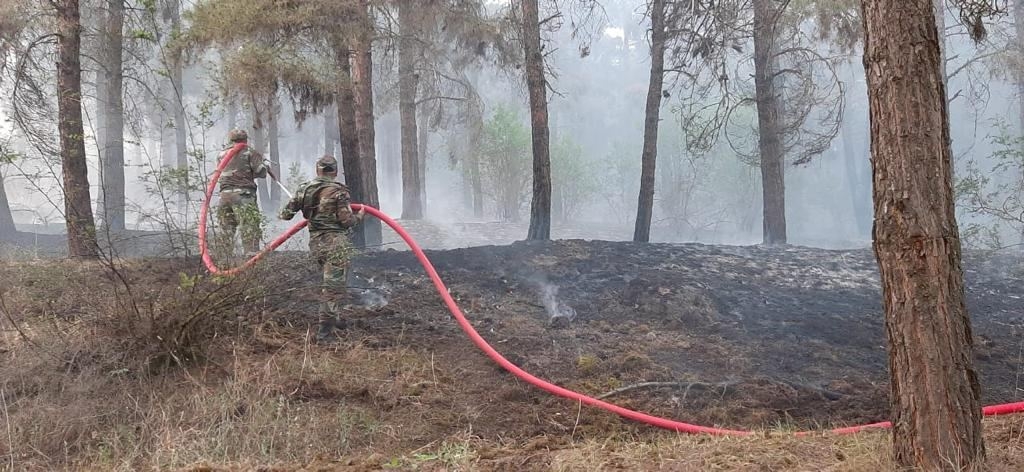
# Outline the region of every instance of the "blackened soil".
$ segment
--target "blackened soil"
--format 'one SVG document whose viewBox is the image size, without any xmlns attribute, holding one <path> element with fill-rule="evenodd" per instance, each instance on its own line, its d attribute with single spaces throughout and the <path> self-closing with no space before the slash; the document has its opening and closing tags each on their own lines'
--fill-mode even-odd
<svg viewBox="0 0 1024 472">
<path fill-rule="evenodd" d="M 611 394 L 606 399 L 639 410 L 685 421 L 740 428 L 782 426 L 805 428 L 846 425 L 887 419 L 887 366 L 880 288 L 874 258 L 870 251 L 830 251 L 815 249 L 639 244 L 568 240 L 550 243 L 529 243 L 429 252 L 429 256 L 476 330 L 508 359 L 540 377 L 591 395 Z M 437 364 L 446 366 L 452 392 L 480 407 L 473 432 L 484 436 L 529 435 L 626 426 L 623 419 L 584 410 L 579 415 L 576 403 L 551 397 L 506 374 L 481 354 L 460 331 L 412 254 L 395 250 L 363 255 L 355 265 L 353 284 L 389 299 L 387 307 L 355 310 L 346 336 L 382 349 L 402 344 L 429 352 Z M 1008 402 L 1022 398 L 1024 310 L 1020 260 L 1002 256 L 998 261 L 968 254 L 966 262 L 967 295 L 977 346 L 976 357 L 986 404 Z M 314 288 L 315 272 L 305 269 L 287 273 Z M 573 308 L 576 318 L 551 318 L 559 306 Z"/>
</svg>

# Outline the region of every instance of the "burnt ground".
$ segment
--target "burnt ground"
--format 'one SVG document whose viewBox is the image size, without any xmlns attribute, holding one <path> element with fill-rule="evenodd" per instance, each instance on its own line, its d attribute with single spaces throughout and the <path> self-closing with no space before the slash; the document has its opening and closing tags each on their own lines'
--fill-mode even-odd
<svg viewBox="0 0 1024 472">
<path fill-rule="evenodd" d="M 817 249 L 615 243 L 568 240 L 549 243 L 529 243 L 427 252 L 476 330 L 508 359 L 536 375 L 593 396 L 648 382 L 669 383 L 628 389 L 608 397 L 610 401 L 646 412 L 690 422 L 739 428 L 840 426 L 887 419 L 887 365 L 880 290 L 874 258 L 870 251 L 829 251 Z M 391 250 L 364 255 L 355 262 L 352 284 L 362 302 L 388 304 L 353 310 L 342 342 L 383 350 L 405 345 L 430 358 L 431 370 L 437 365 L 447 394 L 415 396 L 428 404 L 418 414 L 429 415 L 438 404 L 461 405 L 462 418 L 429 418 L 430 430 L 469 424 L 473 433 L 489 439 L 534 437 L 542 435 L 643 429 L 613 416 L 593 412 L 530 387 L 493 365 L 459 330 L 411 253 Z M 986 405 L 1024 398 L 1022 351 L 1024 347 L 1024 311 L 1021 260 L 1003 255 L 998 260 L 971 253 L 965 260 L 968 302 L 977 346 L 976 356 Z M 317 276 L 297 252 L 276 255 L 287 283 L 313 292 Z M 281 325 L 301 325 L 315 309 L 311 302 L 298 301 L 272 315 Z M 336 391 L 307 385 L 313 398 L 342 398 L 381 407 L 371 393 Z"/>
<path fill-rule="evenodd" d="M 645 459 L 626 469 L 651 470 L 649 447 L 670 434 L 544 393 L 506 373 L 479 351 L 459 329 L 411 253 L 386 250 L 364 254 L 353 262 L 351 321 L 336 345 L 310 346 L 304 342 L 307 327 L 315 318 L 319 275 L 303 251 L 281 251 L 231 281 L 208 277 L 197 258 L 130 258 L 115 272 L 105 263 L 28 259 L 0 264 L 0 375 L 11 426 L 0 450 L 29 470 L 50 470 L 74 463 L 87 470 L 163 468 L 200 462 L 262 464 L 324 459 L 364 471 L 445 461 L 473 464 L 472 470 L 554 470 L 562 455 L 582 454 L 572 470 L 590 470 L 597 453 L 619 465 L 609 447 L 632 447 Z M 871 250 L 836 251 L 796 247 L 777 248 L 564 240 L 429 251 L 429 256 L 477 331 L 508 359 L 543 379 L 644 412 L 703 425 L 769 430 L 814 429 L 887 419 L 887 367 L 880 288 Z M 1018 254 L 965 254 L 967 292 L 985 404 L 1024 399 L 1024 285 L 1024 261 Z M 1019 458 L 1019 423 L 996 425 L 993 451 Z M 737 444 L 748 470 L 793 469 L 786 453 L 765 459 Z M 434 248 L 460 243 L 458 239 L 422 231 L 416 237 Z M 717 454 L 699 439 L 676 453 Z M 701 459 L 689 467 L 667 467 L 660 470 L 709 470 L 717 459 Z M 814 453 L 828 460 L 845 461 L 830 442 Z M 879 455 L 857 438 L 847 445 L 872 458 Z M 886 470 L 877 464 L 834 470 Z"/>
</svg>

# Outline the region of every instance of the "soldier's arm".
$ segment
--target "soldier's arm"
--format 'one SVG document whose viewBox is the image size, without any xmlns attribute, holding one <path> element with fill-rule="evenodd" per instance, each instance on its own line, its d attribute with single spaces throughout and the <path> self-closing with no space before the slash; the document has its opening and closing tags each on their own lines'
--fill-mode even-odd
<svg viewBox="0 0 1024 472">
<path fill-rule="evenodd" d="M 253 171 L 254 178 L 266 178 L 270 164 L 263 156 L 263 155 L 255 151 L 250 151 L 250 166 Z"/>
<path fill-rule="evenodd" d="M 337 211 L 337 217 L 340 224 L 347 229 L 355 226 L 360 223 L 362 218 L 353 212 L 351 206 L 351 198 L 347 189 L 343 189 L 338 192 L 328 197 L 336 199 Z"/>
<path fill-rule="evenodd" d="M 293 197 L 289 200 L 279 214 L 279 218 L 287 221 L 292 219 L 301 209 L 305 191 L 305 185 L 303 185 L 295 192 Z"/>
</svg>

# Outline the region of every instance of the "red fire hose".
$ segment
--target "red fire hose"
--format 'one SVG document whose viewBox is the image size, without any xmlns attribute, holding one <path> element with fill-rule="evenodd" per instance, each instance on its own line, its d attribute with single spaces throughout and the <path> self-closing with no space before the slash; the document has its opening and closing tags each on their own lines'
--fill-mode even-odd
<svg viewBox="0 0 1024 472">
<path fill-rule="evenodd" d="M 451 295 L 428 258 L 412 237 L 394 220 L 377 209 L 364 205 L 352 204 L 354 210 L 364 209 L 367 213 L 383 221 L 399 235 L 412 251 L 432 281 L 437 291 L 461 328 L 477 347 L 491 359 L 513 375 L 546 392 L 611 412 L 626 418 L 650 425 L 679 432 L 739 436 L 752 435 L 752 431 L 723 429 L 686 423 L 641 413 L 564 388 L 539 378 L 520 368 L 506 359 L 483 339 L 467 319 Z M 199 241 L 204 263 L 212 274 L 232 275 L 253 265 L 267 253 L 279 246 L 306 225 L 306 221 L 299 222 L 274 239 L 266 248 L 239 267 L 223 270 L 217 268 L 208 254 L 205 235 L 207 213 L 213 190 L 222 170 L 234 155 L 245 146 L 240 143 L 232 149 L 218 166 L 211 179 L 200 214 L 199 229 Z M 1024 412 L 1024 401 L 1020 402 L 988 406 L 983 408 L 983 415 L 988 416 L 1001 415 Z M 827 431 L 836 434 L 851 434 L 866 430 L 892 427 L 890 422 L 875 423 L 834 429 Z M 803 431 L 795 433 L 798 437 L 821 433 L 819 431 Z"/>
</svg>

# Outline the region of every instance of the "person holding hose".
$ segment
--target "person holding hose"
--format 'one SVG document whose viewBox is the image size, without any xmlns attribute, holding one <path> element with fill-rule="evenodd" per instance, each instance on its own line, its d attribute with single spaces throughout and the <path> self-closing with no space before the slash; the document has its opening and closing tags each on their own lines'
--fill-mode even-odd
<svg viewBox="0 0 1024 472">
<path fill-rule="evenodd" d="M 228 255 L 234 255 L 235 233 L 239 228 L 244 251 L 248 256 L 258 252 L 262 235 L 262 216 L 257 203 L 257 185 L 255 179 L 267 177 L 270 165 L 261 154 L 248 145 L 248 136 L 245 130 L 235 129 L 228 133 L 228 147 L 221 152 L 218 160 L 223 160 L 232 149 L 240 143 L 245 145 L 234 157 L 221 173 L 220 179 L 219 202 L 217 212 L 218 222 L 221 228 L 220 247 Z"/>
<path fill-rule="evenodd" d="M 338 164 L 333 156 L 325 155 L 316 162 L 316 178 L 301 184 L 278 216 L 283 220 L 290 220 L 300 211 L 308 222 L 310 253 L 322 270 L 321 296 L 318 314 L 317 342 L 325 342 L 331 339 L 335 329 L 343 329 L 346 323 L 340 316 L 339 308 L 347 292 L 347 274 L 349 261 L 355 250 L 349 240 L 349 231 L 364 220 L 365 210 L 354 213 L 350 205 L 350 193 L 346 186 L 336 181 Z"/>
</svg>

